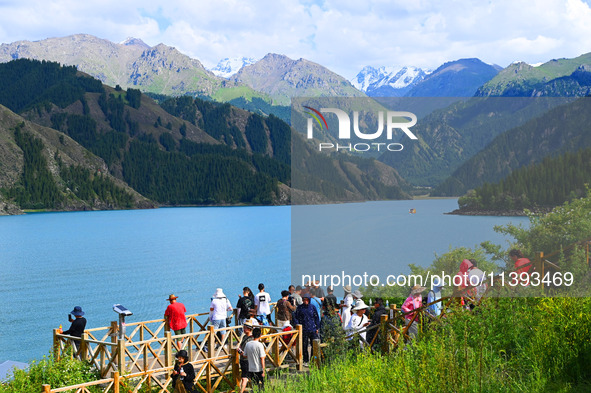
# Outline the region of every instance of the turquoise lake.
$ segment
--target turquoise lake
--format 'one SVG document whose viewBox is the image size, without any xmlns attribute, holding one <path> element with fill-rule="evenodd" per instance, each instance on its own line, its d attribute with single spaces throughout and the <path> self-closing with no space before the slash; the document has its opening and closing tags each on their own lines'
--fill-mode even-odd
<svg viewBox="0 0 591 393">
<path fill-rule="evenodd" d="M 0 257 L 1 263 L 0 290 L 3 300 L 0 310 L 0 360 L 30 361 L 48 354 L 52 343 L 52 330 L 61 324 L 68 329 L 67 315 L 77 304 L 85 310 L 88 328 L 106 326 L 117 317 L 111 306 L 120 302 L 135 314 L 126 320 L 130 322 L 162 318 L 170 292 L 176 294 L 190 313 L 205 312 L 215 289 L 220 286 L 234 305 L 243 287 L 248 286 L 255 291 L 259 282 L 264 282 L 274 301 L 292 280 L 292 207 L 268 207 L 165 208 L 150 210 L 143 210 L 32 214 L 0 217 Z M 450 246 L 473 246 L 487 239 L 506 246 L 506 239 L 493 231 L 493 226 L 510 222 L 527 224 L 526 218 L 506 217 L 470 217 L 444 215 L 458 206 L 455 199 L 378 202 L 364 204 L 371 210 L 388 211 L 397 216 L 395 220 L 377 220 L 366 217 L 364 236 L 370 236 L 375 222 L 375 233 L 389 232 L 388 242 L 391 252 L 398 253 L 400 261 L 429 265 L 435 253 L 445 253 Z M 304 254 L 298 252 L 297 257 L 320 263 L 331 251 L 308 246 Z M 311 217 L 322 217 L 315 206 L 303 207 Z M 429 237 L 429 242 L 408 241 L 409 236 L 416 240 L 422 233 Z M 331 239 L 329 234 L 311 232 L 314 238 Z M 310 237 L 293 233 L 299 244 Z M 409 206 L 417 207 L 417 214 L 408 214 Z M 348 209 L 347 205 L 334 205 L 334 209 Z M 305 217 L 298 209 L 297 222 Z M 407 259 L 405 255 L 413 255 L 413 261 Z"/>
</svg>

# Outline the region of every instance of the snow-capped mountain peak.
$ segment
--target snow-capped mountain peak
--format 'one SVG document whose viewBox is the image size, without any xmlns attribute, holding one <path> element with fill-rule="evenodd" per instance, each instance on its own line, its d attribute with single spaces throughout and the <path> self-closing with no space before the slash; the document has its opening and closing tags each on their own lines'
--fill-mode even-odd
<svg viewBox="0 0 591 393">
<path fill-rule="evenodd" d="M 423 70 L 419 68 L 410 66 L 406 67 L 384 67 L 376 68 L 369 66 L 365 66 L 351 82 L 353 86 L 371 96 L 403 96 L 408 90 L 421 81 L 433 71 L 430 70 Z"/>
<path fill-rule="evenodd" d="M 228 78 L 236 73 L 243 67 L 249 65 L 253 64 L 258 60 L 251 58 L 244 57 L 240 58 L 227 58 L 220 60 L 216 66 L 210 70 L 216 75 L 221 77 Z"/>
</svg>

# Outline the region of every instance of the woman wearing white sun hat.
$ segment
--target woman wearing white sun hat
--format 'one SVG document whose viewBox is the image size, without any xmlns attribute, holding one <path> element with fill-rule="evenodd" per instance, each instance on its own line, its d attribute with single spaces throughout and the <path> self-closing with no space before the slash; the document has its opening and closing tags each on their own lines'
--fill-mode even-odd
<svg viewBox="0 0 591 393">
<path fill-rule="evenodd" d="M 356 333 L 360 332 L 359 335 L 364 340 L 359 340 L 362 347 L 366 338 L 366 331 L 359 332 L 363 330 L 369 325 L 369 321 L 365 311 L 369 308 L 362 299 L 358 299 L 355 306 L 352 310 L 354 313 L 351 318 L 347 327 L 347 334 L 351 336 Z"/>
</svg>

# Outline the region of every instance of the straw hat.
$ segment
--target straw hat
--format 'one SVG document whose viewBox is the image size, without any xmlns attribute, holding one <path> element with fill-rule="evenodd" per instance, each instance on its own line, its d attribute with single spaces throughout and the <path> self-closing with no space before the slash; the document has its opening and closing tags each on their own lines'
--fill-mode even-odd
<svg viewBox="0 0 591 393">
<path fill-rule="evenodd" d="M 358 299 L 356 303 L 354 309 L 353 307 L 352 311 L 356 311 L 369 308 L 362 299 Z"/>
<path fill-rule="evenodd" d="M 420 285 L 416 285 L 411 288 L 411 295 L 422 293 L 426 288 L 427 287 L 418 286 Z"/>
<path fill-rule="evenodd" d="M 346 292 L 344 293 L 351 293 L 352 288 L 351 287 L 350 285 L 346 285 L 342 287 L 344 288 L 342 289 Z"/>
<path fill-rule="evenodd" d="M 168 300 L 168 301 L 177 299 L 178 297 L 173 294 L 170 294 L 167 300 Z"/>
</svg>

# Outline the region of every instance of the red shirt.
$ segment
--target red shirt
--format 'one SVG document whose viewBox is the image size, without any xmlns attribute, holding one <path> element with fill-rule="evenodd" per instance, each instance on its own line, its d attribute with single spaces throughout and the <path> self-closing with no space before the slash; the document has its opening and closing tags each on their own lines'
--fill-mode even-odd
<svg viewBox="0 0 591 393">
<path fill-rule="evenodd" d="M 169 305 L 166 310 L 164 316 L 168 317 L 170 329 L 174 331 L 186 328 L 187 324 L 186 320 L 185 315 L 186 310 L 184 304 L 176 302 Z"/>
<path fill-rule="evenodd" d="M 521 258 L 516 261 L 515 262 L 514 268 L 516 269 L 516 274 L 520 274 L 524 272 L 528 272 L 531 268 L 533 266 L 529 263 L 531 262 L 529 259 L 525 258 Z M 521 268 L 521 266 L 526 265 L 526 264 L 530 264 L 530 265 L 526 267 Z"/>
</svg>

